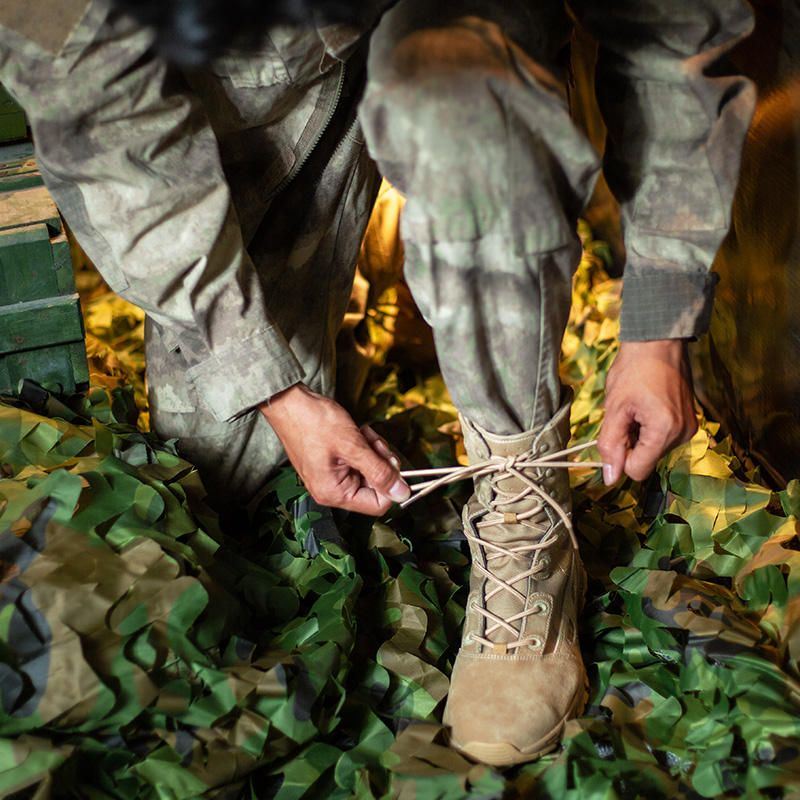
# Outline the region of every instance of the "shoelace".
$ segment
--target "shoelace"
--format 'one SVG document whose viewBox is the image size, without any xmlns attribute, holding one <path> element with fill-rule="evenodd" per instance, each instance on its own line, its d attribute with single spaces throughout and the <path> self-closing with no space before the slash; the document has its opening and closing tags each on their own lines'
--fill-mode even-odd
<svg viewBox="0 0 800 800">
<path fill-rule="evenodd" d="M 578 545 L 570 515 L 561 504 L 523 471 L 534 469 L 587 467 L 602 468 L 602 462 L 573 462 L 566 457 L 596 446 L 595 440 L 542 456 L 529 452 L 509 457 L 494 456 L 486 460 L 465 466 L 402 471 L 404 479 L 430 478 L 411 486 L 412 496 L 401 505 L 406 507 L 443 486 L 463 480 L 489 476 L 492 492 L 489 511 L 474 525 L 477 530 L 499 524 L 521 524 L 531 529 L 535 535 L 535 542 L 508 546 L 480 538 L 471 530 L 465 530 L 466 539 L 484 551 L 486 566 L 476 561 L 472 564 L 494 587 L 485 593 L 483 606 L 473 604 L 472 608 L 486 619 L 485 636 L 472 635 L 473 640 L 499 653 L 525 646 L 540 646 L 538 637 L 522 637 L 521 632 L 528 617 L 546 610 L 542 602 L 525 609 L 527 598 L 514 586 L 519 582 L 538 575 L 546 568 L 537 556 L 555 542 L 557 525 L 534 521 L 548 505 L 556 514 L 568 532 L 573 546 L 577 551 Z M 532 557 L 531 565 L 508 580 L 502 579 L 488 568 L 489 561 L 505 557 L 516 560 L 527 559 Z M 523 610 L 506 618 L 498 616 L 485 607 L 494 596 L 503 591 L 508 592 L 522 604 Z M 539 502 L 524 513 L 503 512 L 497 509 L 524 500 L 533 494 Z M 524 486 L 516 493 L 506 492 L 497 487 L 501 480 L 516 477 Z M 487 638 L 502 628 L 517 639 L 506 643 L 498 643 Z"/>
</svg>

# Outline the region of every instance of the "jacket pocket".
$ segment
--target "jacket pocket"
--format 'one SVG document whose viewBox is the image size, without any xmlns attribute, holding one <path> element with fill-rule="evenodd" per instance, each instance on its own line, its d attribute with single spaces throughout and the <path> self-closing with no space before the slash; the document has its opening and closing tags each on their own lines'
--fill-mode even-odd
<svg viewBox="0 0 800 800">
<path fill-rule="evenodd" d="M 216 76 L 228 79 L 236 89 L 255 89 L 290 83 L 290 74 L 271 37 L 266 35 L 255 50 L 249 51 L 229 50 L 212 62 L 210 69 Z"/>
</svg>

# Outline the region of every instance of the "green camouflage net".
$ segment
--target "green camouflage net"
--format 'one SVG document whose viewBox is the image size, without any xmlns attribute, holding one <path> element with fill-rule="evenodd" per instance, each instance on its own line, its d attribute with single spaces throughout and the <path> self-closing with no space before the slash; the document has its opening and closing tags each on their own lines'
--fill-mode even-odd
<svg viewBox="0 0 800 800">
<path fill-rule="evenodd" d="M 257 523 L 230 539 L 219 534 L 195 471 L 167 445 L 138 429 L 133 389 L 94 389 L 79 407 L 50 403 L 44 416 L 10 404 L 0 406 L 0 794 L 36 798 L 187 800 L 191 798 L 475 798 L 800 797 L 800 765 L 797 664 L 800 653 L 800 554 L 797 543 L 800 482 L 773 493 L 707 421 L 690 444 L 670 454 L 648 485 L 605 489 L 595 471 L 575 470 L 576 518 L 591 584 L 580 635 L 591 679 L 591 703 L 582 717 L 569 723 L 561 750 L 532 764 L 502 772 L 471 764 L 447 747 L 440 718 L 463 615 L 469 559 L 457 516 L 468 487 L 459 486 L 378 522 L 315 508 L 287 468 L 272 481 L 272 494 Z M 572 432 L 577 442 L 597 436 L 605 376 L 617 346 L 619 285 L 603 272 L 604 249 L 584 233 L 586 252 L 576 282 L 572 320 L 565 342 L 564 379 L 576 387 Z M 373 375 L 370 416 L 412 466 L 451 464 L 459 454 L 455 412 L 438 377 L 416 381 L 400 368 L 385 367 Z M 114 323 L 98 312 L 106 327 L 91 332 L 101 343 L 142 326 Z M 117 360 L 135 384 L 141 373 L 139 358 Z M 123 351 L 140 353 L 135 340 Z"/>
</svg>

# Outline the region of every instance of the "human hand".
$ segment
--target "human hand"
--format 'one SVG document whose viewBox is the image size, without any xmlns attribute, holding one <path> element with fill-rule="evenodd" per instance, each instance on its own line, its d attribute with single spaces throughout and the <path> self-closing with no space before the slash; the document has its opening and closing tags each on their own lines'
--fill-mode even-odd
<svg viewBox="0 0 800 800">
<path fill-rule="evenodd" d="M 261 406 L 261 411 L 281 441 L 289 458 L 314 500 L 320 504 L 378 517 L 390 509 L 393 501 L 402 502 L 410 496 L 410 489 L 399 473 L 399 463 L 384 440 L 366 425 L 360 430 L 345 409 L 333 400 L 315 393 L 302 384 L 296 384 Z"/>
<path fill-rule="evenodd" d="M 598 449 L 605 464 L 603 474 L 606 485 L 614 484 L 624 473 L 635 480 L 642 480 L 650 475 L 662 455 L 676 445 L 689 440 L 697 430 L 690 370 L 684 340 L 659 340 L 661 341 L 623 342 L 606 381 L 605 417 L 598 440 Z"/>
</svg>

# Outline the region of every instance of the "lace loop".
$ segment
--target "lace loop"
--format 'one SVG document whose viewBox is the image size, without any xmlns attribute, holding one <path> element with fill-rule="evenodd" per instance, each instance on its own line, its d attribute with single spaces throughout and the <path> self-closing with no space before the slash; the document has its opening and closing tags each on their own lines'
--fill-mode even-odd
<svg viewBox="0 0 800 800">
<path fill-rule="evenodd" d="M 576 551 L 578 546 L 570 515 L 559 501 L 536 482 L 526 471 L 538 471 L 550 478 L 556 468 L 566 469 L 578 467 L 602 468 L 602 462 L 572 462 L 566 457 L 595 446 L 596 440 L 543 455 L 531 451 L 513 456 L 495 456 L 468 466 L 402 471 L 404 479 L 429 478 L 411 486 L 412 496 L 402 504 L 404 508 L 442 487 L 462 480 L 488 478 L 493 493 L 485 514 L 464 533 L 468 540 L 483 551 L 485 564 L 475 559 L 473 567 L 487 580 L 483 604 L 472 601 L 470 608 L 484 619 L 484 635 L 470 634 L 469 639 L 487 648 L 494 654 L 503 654 L 526 646 L 539 647 L 543 643 L 537 636 L 522 635 L 528 616 L 546 612 L 549 605 L 540 600 L 526 609 L 527 597 L 515 587 L 519 582 L 542 575 L 547 569 L 547 556 L 540 558 L 540 554 L 556 542 L 558 523 L 563 524 Z M 531 530 L 535 540 L 526 543 L 504 544 L 481 538 L 480 530 L 499 524 L 523 525 Z M 503 617 L 486 608 L 486 604 L 501 592 L 507 593 L 522 605 L 522 611 Z M 525 562 L 526 568 L 505 580 L 491 570 L 490 563 L 499 557 Z M 515 504 L 525 500 L 534 500 L 531 508 L 518 512 L 501 511 L 500 507 Z M 522 487 L 514 492 L 504 491 L 498 484 L 509 478 L 515 478 Z M 539 522 L 535 518 L 549 508 L 559 520 L 556 524 Z M 494 642 L 488 637 L 499 631 L 504 631 L 516 638 L 508 642 Z"/>
</svg>

